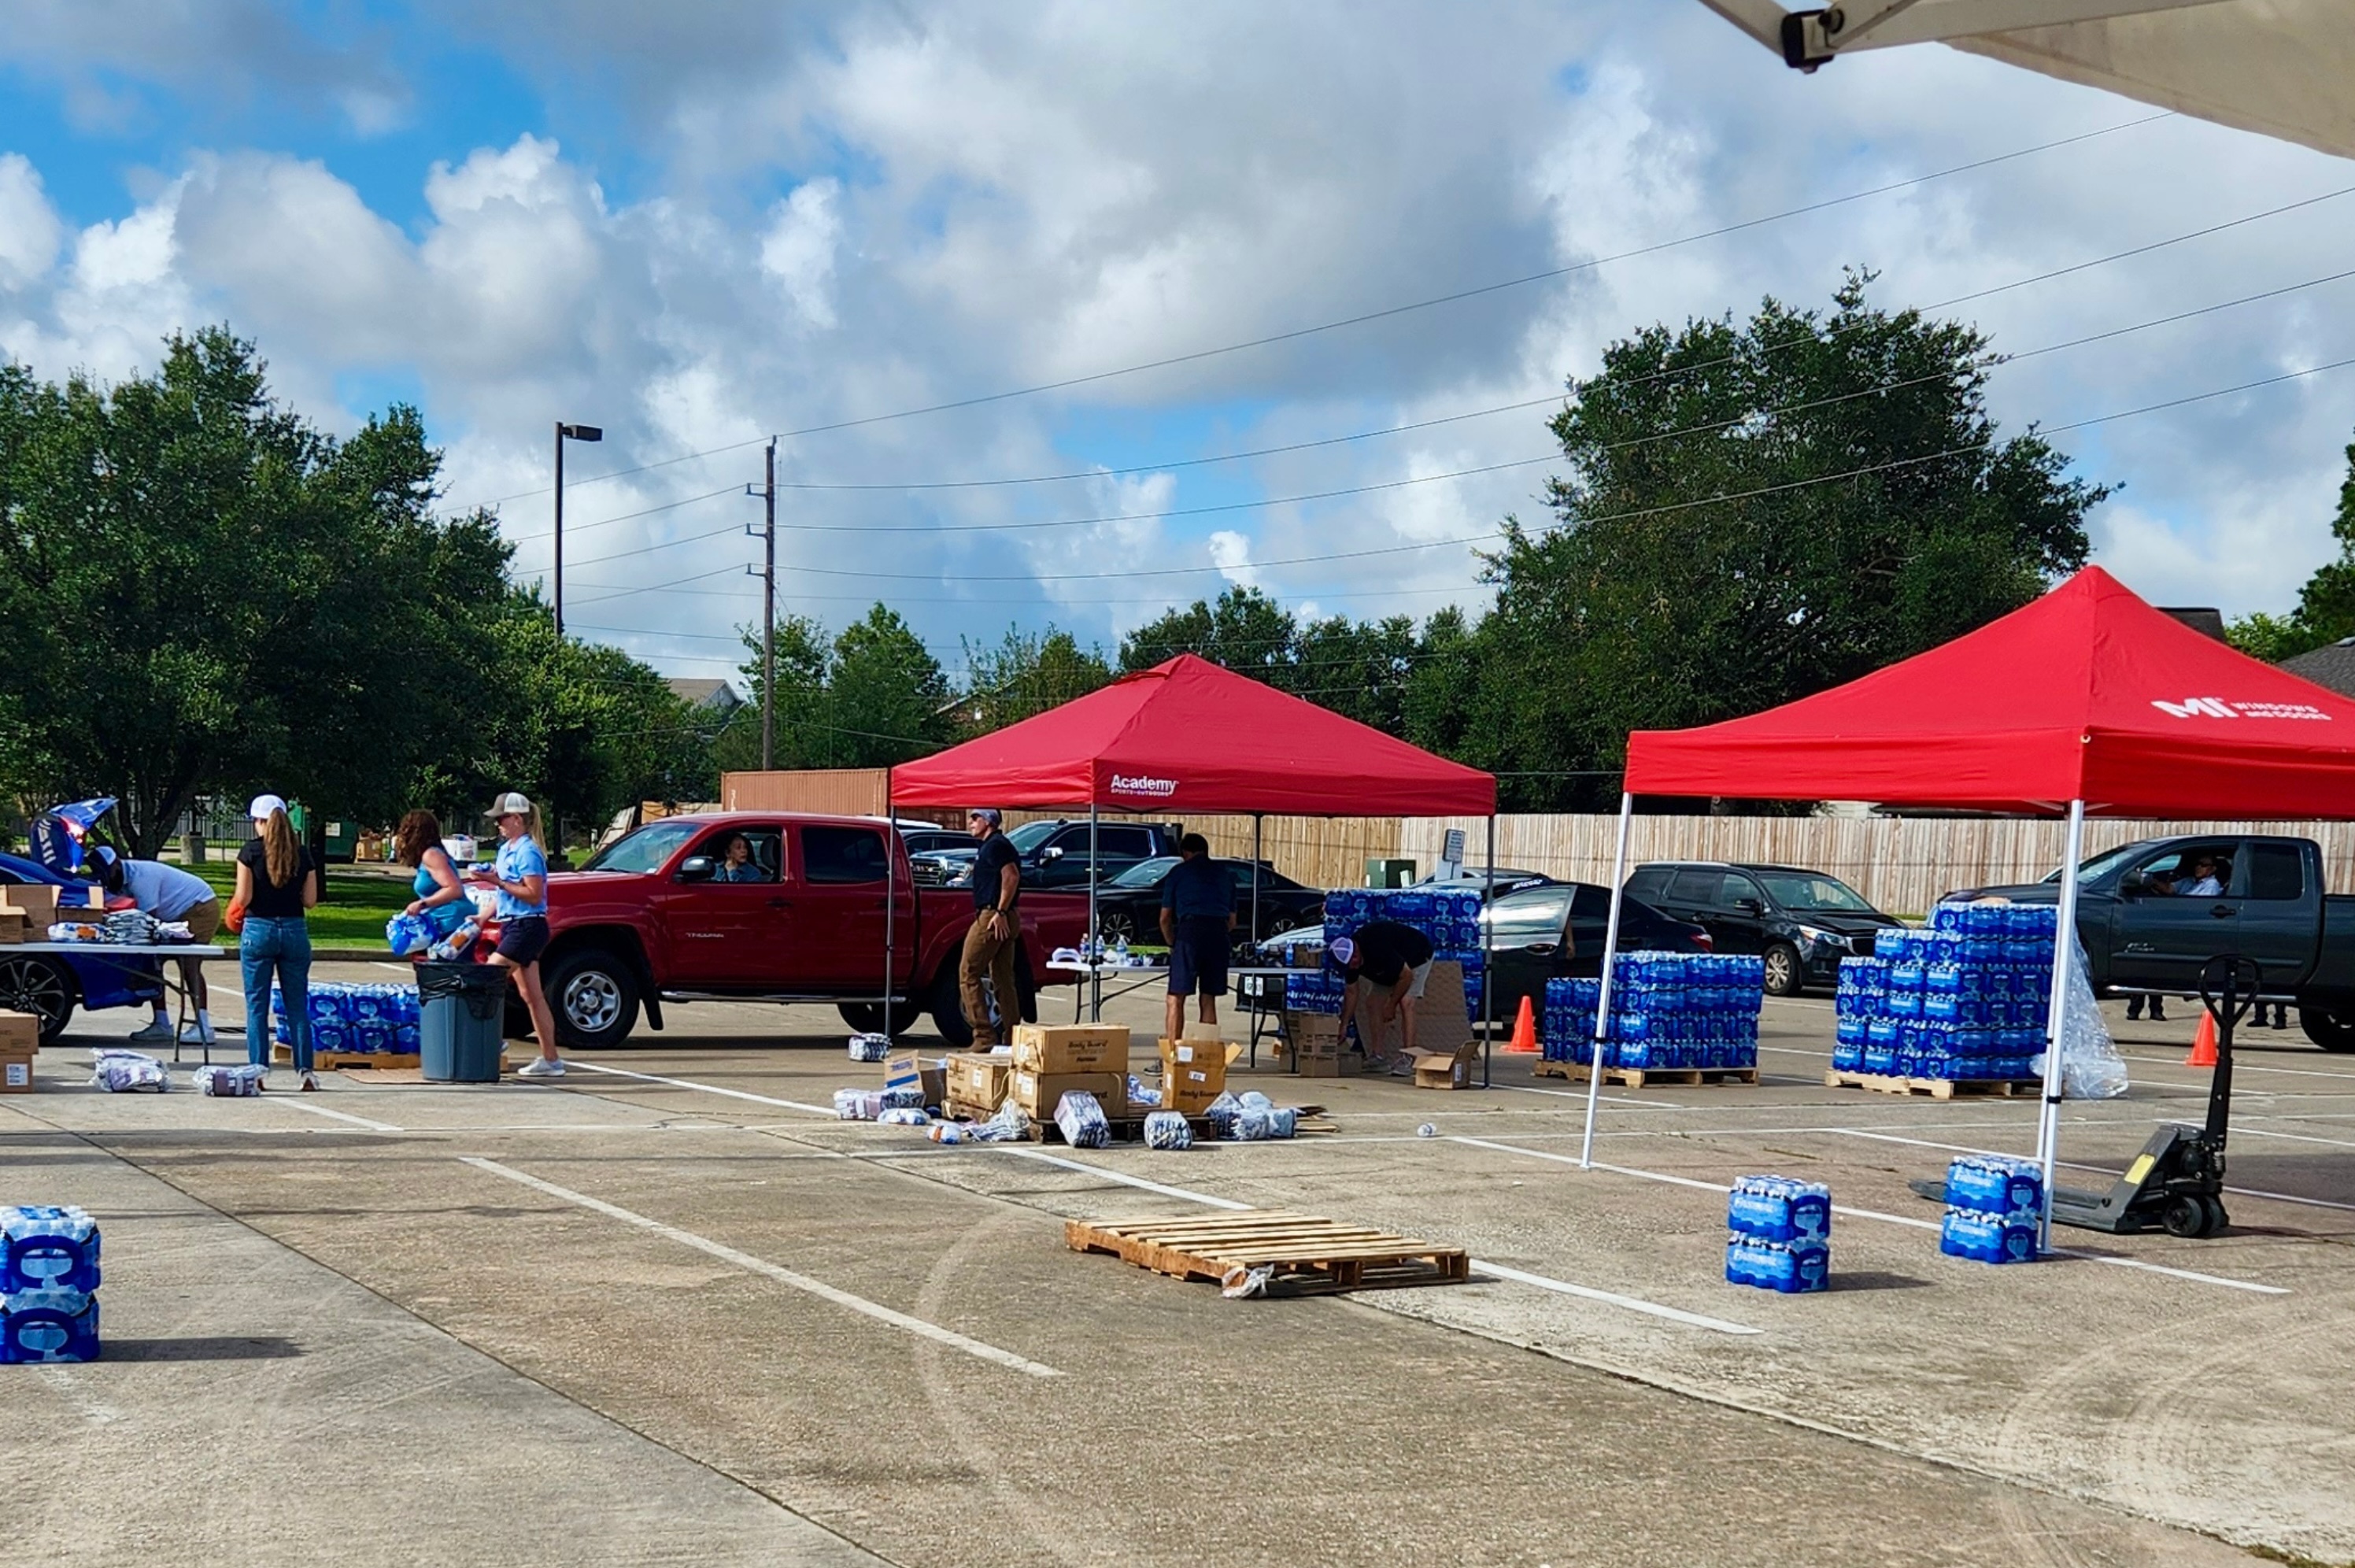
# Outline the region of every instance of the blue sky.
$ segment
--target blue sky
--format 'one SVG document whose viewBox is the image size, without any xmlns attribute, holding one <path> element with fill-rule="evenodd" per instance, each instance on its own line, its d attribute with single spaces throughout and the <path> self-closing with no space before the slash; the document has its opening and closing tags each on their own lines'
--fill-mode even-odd
<svg viewBox="0 0 2355 1568">
<path fill-rule="evenodd" d="M 46 374 L 127 372 L 172 328 L 225 319 L 258 339 L 289 400 L 345 427 L 393 399 L 417 402 L 448 449 L 452 503 L 496 502 L 527 572 L 545 564 L 549 427 L 558 417 L 603 424 L 609 440 L 570 459 L 573 619 L 677 673 L 714 673 L 756 608 L 742 536 L 763 432 L 871 421 L 785 442 L 780 473 L 792 481 L 890 485 L 1093 473 L 1042 485 L 787 492 L 785 606 L 838 624 L 886 597 L 953 663 L 961 638 L 1055 622 L 1107 645 L 1169 603 L 1249 581 L 1303 608 L 1364 615 L 1482 603 L 1468 544 L 1508 512 L 1538 517 L 1544 465 L 1444 478 L 1544 453 L 1543 407 L 1346 443 L 1330 440 L 1548 396 L 1639 325 L 1828 294 L 1848 264 L 1878 268 L 1886 304 L 1945 300 L 2355 185 L 2350 165 L 1936 49 L 1895 50 L 1799 78 L 1693 5 L 1045 5 L 1003 11 L 915 1 L 655 9 L 626 4 L 24 3 L 0 46 L 0 347 Z M 2320 558 L 2355 410 L 2355 375 L 2329 375 L 2064 435 L 2085 476 L 2125 485 L 2092 521 L 2100 560 L 2158 601 L 2280 609 Z M 2064 423 L 2355 355 L 2343 282 L 2006 367 L 1992 394 L 2005 426 Z M 2333 200 L 1957 307 L 2013 350 L 2142 322 L 2341 271 L 2354 199 Z M 1044 394 L 906 418 L 876 417 L 1159 360 L 1614 254 L 2088 132 L 2073 145 L 1466 302 Z M 1327 444 L 1230 464 L 1188 460 L 1307 442 Z M 1290 506 L 1271 499 L 1362 486 L 1362 494 Z"/>
</svg>

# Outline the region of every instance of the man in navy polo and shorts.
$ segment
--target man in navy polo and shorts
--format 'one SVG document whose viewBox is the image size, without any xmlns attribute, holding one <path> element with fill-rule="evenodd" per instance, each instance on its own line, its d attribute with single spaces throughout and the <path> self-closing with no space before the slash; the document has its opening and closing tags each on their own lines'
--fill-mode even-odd
<svg viewBox="0 0 2355 1568">
<path fill-rule="evenodd" d="M 1165 1017 L 1166 1039 L 1180 1039 L 1185 997 L 1199 994 L 1201 1022 L 1217 1023 L 1216 998 L 1228 990 L 1228 962 L 1235 915 L 1235 887 L 1227 868 L 1209 858 L 1207 839 L 1190 832 L 1180 840 L 1180 860 L 1161 882 L 1160 930 L 1170 950 L 1170 975 Z"/>
</svg>

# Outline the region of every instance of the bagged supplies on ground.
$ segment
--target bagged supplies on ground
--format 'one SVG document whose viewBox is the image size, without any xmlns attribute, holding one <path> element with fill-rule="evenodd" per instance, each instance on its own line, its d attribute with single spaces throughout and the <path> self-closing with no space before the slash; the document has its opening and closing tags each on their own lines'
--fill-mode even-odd
<svg viewBox="0 0 2355 1568">
<path fill-rule="evenodd" d="M 133 1051 L 109 1049 L 94 1053 L 92 1083 L 112 1093 L 151 1089 L 158 1093 L 169 1091 L 169 1076 L 164 1063 L 158 1059 Z"/>
<path fill-rule="evenodd" d="M 922 1110 L 927 1103 L 924 1089 L 919 1084 L 889 1086 L 879 1092 L 880 1107 L 885 1110 L 902 1109 Z"/>
<path fill-rule="evenodd" d="M 78 1206 L 19 1205 L 0 1207 L 0 1296 L 37 1290 L 62 1290 L 87 1294 L 100 1287 L 102 1238 L 94 1218 Z"/>
<path fill-rule="evenodd" d="M 80 1362 L 98 1360 L 100 1352 L 98 1301 L 92 1294 L 69 1290 L 35 1290 L 0 1297 L 0 1364 Z"/>
<path fill-rule="evenodd" d="M 1272 1106 L 1267 1113 L 1270 1137 L 1279 1139 L 1287 1139 L 1295 1136 L 1298 1112 L 1295 1108 L 1285 1106 Z"/>
<path fill-rule="evenodd" d="M 1264 1112 L 1273 1109 L 1273 1103 L 1267 1095 L 1256 1089 L 1248 1089 L 1237 1096 L 1238 1104 L 1243 1110 Z"/>
<path fill-rule="evenodd" d="M 1148 1085 L 1133 1073 L 1127 1077 L 1126 1103 L 1133 1108 L 1150 1109 L 1162 1106 L 1162 1094 L 1158 1089 Z"/>
<path fill-rule="evenodd" d="M 1203 1117 L 1209 1123 L 1212 1136 L 1223 1139 L 1233 1137 L 1236 1120 L 1241 1113 L 1241 1104 L 1232 1093 L 1222 1093 L 1203 1110 Z"/>
<path fill-rule="evenodd" d="M 1180 1150 L 1191 1148 L 1193 1143 L 1192 1130 L 1188 1118 L 1179 1112 L 1156 1109 L 1146 1115 L 1144 1122 L 1144 1140 L 1147 1147 L 1157 1150 Z"/>
<path fill-rule="evenodd" d="M 890 1054 L 890 1043 L 888 1036 L 878 1033 L 858 1033 L 848 1039 L 848 1056 L 851 1061 L 863 1063 L 883 1062 Z"/>
<path fill-rule="evenodd" d="M 1102 1105 L 1094 1094 L 1084 1091 L 1070 1091 L 1060 1095 L 1053 1117 L 1067 1144 L 1074 1147 L 1098 1148 L 1107 1147 L 1110 1141 L 1110 1125 Z"/>
<path fill-rule="evenodd" d="M 881 1111 L 875 1119 L 881 1125 L 917 1126 L 929 1126 L 932 1117 L 922 1108 L 892 1107 Z"/>
<path fill-rule="evenodd" d="M 2127 1070 L 2109 1034 L 2087 978 L 2088 958 L 2081 942 L 2076 945 L 2061 1020 L 2062 1083 L 2065 1099 L 2105 1099 L 2124 1096 L 2129 1086 Z"/>
<path fill-rule="evenodd" d="M 201 1094 L 218 1097 L 250 1097 L 259 1095 L 263 1090 L 267 1071 L 263 1066 L 241 1063 L 234 1065 L 208 1065 L 196 1069 L 192 1075 Z"/>
<path fill-rule="evenodd" d="M 1270 1110 L 1245 1107 L 1239 1109 L 1227 1136 L 1236 1141 L 1263 1141 L 1273 1136 Z"/>
<path fill-rule="evenodd" d="M 878 1119 L 885 1109 L 882 1091 L 853 1088 L 845 1088 L 835 1091 L 833 1104 L 837 1115 L 842 1120 L 872 1121 Z"/>
<path fill-rule="evenodd" d="M 987 1120 L 974 1126 L 972 1136 L 975 1142 L 1009 1142 L 1028 1140 L 1031 1135 L 1031 1119 L 1019 1104 L 1009 1099 Z"/>
</svg>

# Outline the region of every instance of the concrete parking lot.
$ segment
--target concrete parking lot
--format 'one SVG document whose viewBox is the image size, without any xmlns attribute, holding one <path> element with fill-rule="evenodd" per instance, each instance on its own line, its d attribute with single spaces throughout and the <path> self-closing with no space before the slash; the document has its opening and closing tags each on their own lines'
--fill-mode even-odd
<svg viewBox="0 0 2355 1568">
<path fill-rule="evenodd" d="M 84 1368 L 11 1369 L 0 1458 L 21 1479 L 14 1521 L 60 1562 L 144 1556 L 245 1562 L 1068 1562 L 2166 1564 L 2354 1558 L 2355 1062 L 2264 1032 L 2244 1037 L 2228 1233 L 2205 1242 L 2062 1232 L 2068 1254 L 2028 1268 L 1986 1268 L 1937 1254 L 1934 1209 L 1905 1188 L 1960 1149 L 2028 1150 L 2031 1102 L 1906 1100 L 1824 1086 L 1829 1003 L 1770 1003 L 1760 1086 L 1607 1091 L 1595 1170 L 1577 1168 L 1583 1099 L 1500 1054 L 1494 1091 L 1439 1095 L 1391 1081 L 1294 1081 L 1266 1062 L 1246 1077 L 1283 1103 L 1324 1104 L 1339 1131 L 1288 1143 L 1196 1148 L 937 1147 L 910 1131 L 835 1122 L 830 1092 L 878 1074 L 846 1061 L 831 1011 L 706 1005 L 552 1085 L 436 1086 L 335 1073 L 320 1095 L 112 1097 L 79 1086 L 87 1049 L 137 1021 L 101 1016 L 39 1059 L 40 1093 L 0 1099 L 0 1196 L 83 1204 L 106 1226 L 105 1360 Z M 1246 1303 L 1064 1246 L 1064 1219 L 1204 1211 L 1236 1203 L 1301 1210 L 1468 1247 L 1468 1285 Z M 1832 1292 L 1785 1298 L 1721 1281 L 1723 1183 L 1759 1169 L 1826 1179 L 1837 1200 Z M 2158 1119 L 2198 1117 L 2207 1076 L 2180 1067 L 2190 1024 L 2130 1025 L 2111 1014 L 2137 1081 L 2126 1100 L 2067 1107 L 2063 1151 L 2088 1182 L 2123 1165 Z M 1108 1009 L 1143 1032 L 1159 1015 L 1149 988 Z"/>
</svg>

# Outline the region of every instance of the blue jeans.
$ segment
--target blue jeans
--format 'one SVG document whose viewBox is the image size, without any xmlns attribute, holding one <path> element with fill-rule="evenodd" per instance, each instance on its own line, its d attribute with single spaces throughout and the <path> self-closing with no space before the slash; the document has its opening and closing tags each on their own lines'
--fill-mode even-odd
<svg viewBox="0 0 2355 1568">
<path fill-rule="evenodd" d="M 249 916 L 242 931 L 240 946 L 246 1011 L 246 1028 L 250 1063 L 266 1066 L 270 1060 L 270 1009 L 273 970 L 281 990 L 290 1031 L 294 1065 L 299 1072 L 311 1072 L 314 1060 L 307 1002 L 312 948 L 304 918 L 257 918 Z"/>
</svg>

